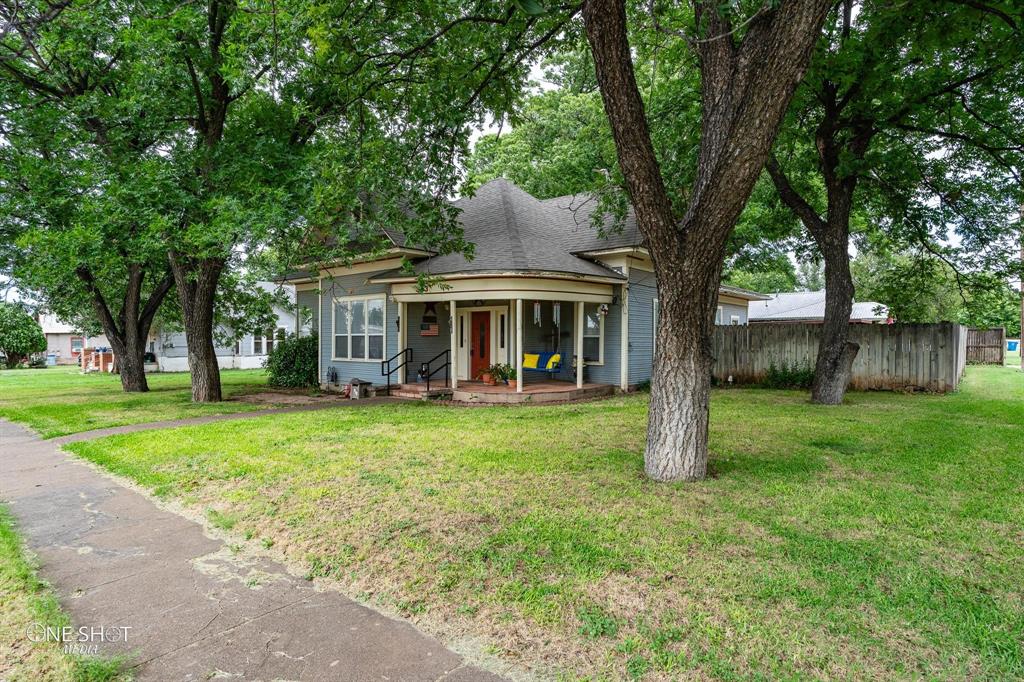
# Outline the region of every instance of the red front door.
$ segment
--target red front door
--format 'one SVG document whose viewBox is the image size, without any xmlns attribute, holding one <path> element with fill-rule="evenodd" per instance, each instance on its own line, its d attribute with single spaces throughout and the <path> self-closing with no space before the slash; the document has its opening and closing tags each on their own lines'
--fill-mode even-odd
<svg viewBox="0 0 1024 682">
<path fill-rule="evenodd" d="M 477 311 L 471 313 L 470 366 L 471 375 L 469 379 L 476 379 L 480 371 L 491 365 L 490 352 L 490 325 L 491 313 L 487 311 Z"/>
</svg>

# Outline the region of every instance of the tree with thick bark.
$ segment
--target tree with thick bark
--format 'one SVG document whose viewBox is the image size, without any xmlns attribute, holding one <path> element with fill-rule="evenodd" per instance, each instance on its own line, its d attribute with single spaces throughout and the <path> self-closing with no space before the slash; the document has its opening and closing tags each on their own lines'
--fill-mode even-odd
<svg viewBox="0 0 1024 682">
<path fill-rule="evenodd" d="M 697 54 L 700 73 L 701 121 L 696 173 L 684 207 L 673 205 L 652 143 L 647 118 L 637 84 L 628 35 L 626 6 L 623 0 L 588 0 L 583 7 L 583 18 L 596 69 L 597 79 L 617 150 L 618 160 L 639 226 L 652 257 L 658 283 L 659 314 L 644 468 L 649 476 L 660 481 L 700 480 L 707 473 L 709 397 L 712 362 L 710 338 L 727 241 L 762 171 L 791 98 L 808 65 L 832 0 L 790 0 L 760 5 L 744 19 L 737 16 L 735 7 L 723 9 L 720 2 L 694 0 L 692 18 L 683 29 L 669 24 L 656 6 L 652 13 L 657 29 L 682 36 Z"/>
<path fill-rule="evenodd" d="M 855 293 L 850 271 L 850 243 L 858 212 L 865 225 L 900 230 L 907 227 L 899 205 L 916 196 L 939 197 L 937 216 L 954 207 L 943 200 L 941 187 L 958 170 L 950 167 L 940 146 L 931 139 L 946 120 L 957 115 L 962 98 L 977 90 L 996 91 L 999 75 L 1020 61 L 1019 11 L 1000 1 L 974 3 L 921 1 L 897 4 L 872 0 L 842 0 L 821 39 L 811 69 L 797 93 L 787 124 L 766 167 L 781 199 L 802 222 L 824 261 L 826 300 L 821 341 L 815 365 L 812 401 L 832 405 L 842 403 L 859 347 L 849 339 L 849 320 Z M 913 228 L 909 233 L 919 240 L 935 242 L 944 237 Z M 918 213 L 926 210 L 926 202 L 910 202 Z M 972 221 L 960 221 L 968 230 Z M 897 201 L 879 199 L 887 195 Z"/>
<path fill-rule="evenodd" d="M 160 212 L 167 207 L 162 199 L 173 186 L 166 164 L 154 153 L 161 131 L 123 99 L 115 84 L 128 78 L 119 57 L 116 21 L 101 10 L 89 25 L 60 21 L 61 7 L 0 5 L 4 22 L 15 29 L 0 40 L 0 130 L 5 143 L 0 148 L 0 229 L 5 235 L 3 265 L 19 288 L 62 319 L 89 330 L 102 329 L 114 350 L 123 390 L 133 392 L 148 390 L 143 357 L 152 323 L 174 284 L 160 240 Z M 76 52 L 62 51 L 61 45 L 72 41 L 92 49 Z M 58 28 L 62 41 L 54 40 Z"/>
<path fill-rule="evenodd" d="M 226 273 L 249 267 L 269 246 L 286 256 L 312 232 L 333 234 L 335 243 L 349 243 L 348 231 L 362 228 L 367 214 L 406 219 L 411 212 L 422 216 L 422 228 L 406 230 L 422 245 L 440 244 L 439 250 L 464 247 L 442 207 L 457 175 L 454 162 L 470 137 L 470 125 L 515 99 L 528 71 L 527 56 L 560 33 L 575 9 L 539 16 L 536 3 L 522 2 L 497 7 L 450 2 L 379 3 L 367 0 L 339 4 L 273 0 L 245 4 L 227 0 L 192 3 L 158 0 L 131 7 L 107 3 L 40 3 L 0 3 L 6 29 L 0 38 L 0 70 L 6 82 L 25 91 L 30 106 L 52 103 L 54 120 L 101 149 L 105 140 L 145 139 L 146 161 L 168 170 L 172 178 L 146 226 L 154 226 L 179 295 L 181 322 L 187 338 L 194 401 L 216 401 L 222 397 L 213 341 L 217 302 Z M 103 197 L 119 189 L 109 183 L 98 191 Z"/>
</svg>

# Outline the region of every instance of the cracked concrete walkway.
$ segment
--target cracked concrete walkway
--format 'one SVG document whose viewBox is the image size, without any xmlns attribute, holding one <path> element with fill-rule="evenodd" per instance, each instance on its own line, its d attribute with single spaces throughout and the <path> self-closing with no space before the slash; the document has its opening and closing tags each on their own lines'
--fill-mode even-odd
<svg viewBox="0 0 1024 682">
<path fill-rule="evenodd" d="M 234 556 L 222 541 L 207 537 L 199 524 L 155 506 L 150 500 L 67 456 L 54 441 L 46 441 L 22 427 L 0 419 L 0 498 L 9 505 L 27 545 L 40 556 L 41 576 L 52 584 L 75 627 L 129 627 L 127 642 L 101 644 L 101 653 L 132 653 L 138 680 L 204 680 L 217 677 L 251 680 L 392 680 L 499 681 L 497 676 L 468 665 L 466 661 L 408 623 L 382 615 L 335 592 L 315 590 L 312 583 L 290 576 L 283 566 L 264 558 L 244 559 Z"/>
</svg>

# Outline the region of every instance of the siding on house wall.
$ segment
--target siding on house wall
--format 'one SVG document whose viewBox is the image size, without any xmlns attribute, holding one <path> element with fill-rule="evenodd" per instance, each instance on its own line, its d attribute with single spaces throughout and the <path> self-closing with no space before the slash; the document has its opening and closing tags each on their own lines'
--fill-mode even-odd
<svg viewBox="0 0 1024 682">
<path fill-rule="evenodd" d="M 318 300 L 319 298 L 318 290 L 304 290 L 296 292 L 296 299 L 299 310 L 306 309 L 308 313 L 300 312 L 300 335 L 306 335 L 310 332 L 317 333 L 319 328 Z M 309 317 L 308 321 L 304 318 Z"/>
<path fill-rule="evenodd" d="M 620 382 L 622 330 L 621 319 L 622 315 L 621 304 L 608 304 L 609 311 L 604 320 L 605 329 L 604 350 L 604 365 L 586 365 L 583 378 L 588 382 L 611 384 L 618 386 Z M 620 302 L 624 288 L 620 286 L 615 286 L 615 294 Z"/>
<path fill-rule="evenodd" d="M 629 313 L 628 382 L 631 386 L 650 380 L 652 375 L 654 341 L 654 300 L 657 296 L 657 286 L 654 273 L 634 268 L 630 270 L 629 281 Z"/>
<path fill-rule="evenodd" d="M 321 300 L 320 315 L 324 332 L 319 335 L 320 354 L 321 358 L 320 379 L 322 384 L 327 384 L 328 369 L 333 366 L 337 372 L 339 384 L 345 384 L 356 378 L 378 384 L 383 382 L 380 360 L 362 361 L 340 360 L 332 360 L 332 348 L 334 340 L 332 324 L 333 320 L 332 309 L 334 297 L 357 296 L 380 294 L 385 298 L 385 314 L 384 335 L 385 339 L 384 360 L 398 352 L 398 335 L 396 322 L 398 317 L 399 305 L 387 299 L 388 284 L 368 284 L 367 279 L 376 273 L 362 273 L 360 274 L 325 277 L 320 280 Z"/>
<path fill-rule="evenodd" d="M 434 305 L 437 318 L 438 332 L 437 336 L 422 336 L 420 326 L 426 307 L 426 303 L 407 303 L 407 346 L 413 350 L 413 361 L 407 370 L 407 381 L 411 383 L 415 381 L 421 363 L 426 362 L 445 350 L 450 348 L 450 304 L 438 302 Z M 434 378 L 443 378 L 443 370 L 436 374 Z"/>
<path fill-rule="evenodd" d="M 727 325 L 731 325 L 731 315 L 739 316 L 739 325 L 746 325 L 748 321 L 748 309 L 746 305 L 739 305 L 728 303 L 718 303 L 722 310 L 722 314 L 721 321 L 717 324 Z"/>
</svg>

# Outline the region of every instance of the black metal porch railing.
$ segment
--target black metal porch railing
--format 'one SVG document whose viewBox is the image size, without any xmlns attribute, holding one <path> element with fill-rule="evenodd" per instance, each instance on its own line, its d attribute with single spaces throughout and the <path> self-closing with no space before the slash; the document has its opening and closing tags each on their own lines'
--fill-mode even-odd
<svg viewBox="0 0 1024 682">
<path fill-rule="evenodd" d="M 391 375 L 396 371 L 410 364 L 413 358 L 413 350 L 410 348 L 405 348 L 390 358 L 381 361 L 381 369 L 382 375 L 386 377 L 388 395 L 390 395 Z M 392 362 L 402 357 L 402 362 L 396 366 L 392 366 Z"/>
<path fill-rule="evenodd" d="M 429 393 L 431 378 L 443 368 L 445 372 L 445 388 L 449 387 L 450 349 L 446 349 L 426 362 L 421 364 L 421 374 L 425 375 L 426 383 L 426 389 Z M 444 357 L 444 363 L 435 367 L 431 367 L 437 359 Z"/>
</svg>

